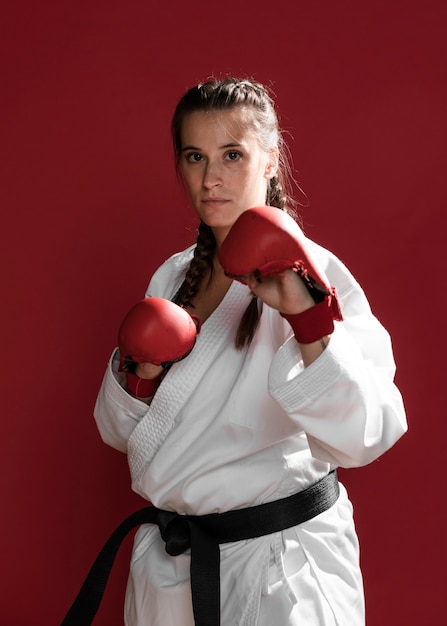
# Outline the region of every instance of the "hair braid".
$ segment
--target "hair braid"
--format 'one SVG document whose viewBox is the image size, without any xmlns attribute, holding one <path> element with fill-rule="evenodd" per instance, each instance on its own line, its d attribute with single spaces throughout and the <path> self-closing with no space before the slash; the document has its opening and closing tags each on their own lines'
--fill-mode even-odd
<svg viewBox="0 0 447 626">
<path fill-rule="evenodd" d="M 201 283 L 207 271 L 210 271 L 210 278 L 213 271 L 213 259 L 216 248 L 216 242 L 214 236 L 210 227 L 201 221 L 199 226 L 196 247 L 188 269 L 183 282 L 176 294 L 173 301 L 180 306 L 192 306 L 192 300 L 197 293 Z"/>
<path fill-rule="evenodd" d="M 283 210 L 285 210 L 287 198 L 286 194 L 284 193 L 282 185 L 276 176 L 270 180 L 270 184 L 267 190 L 266 204 L 277 208 Z"/>
</svg>

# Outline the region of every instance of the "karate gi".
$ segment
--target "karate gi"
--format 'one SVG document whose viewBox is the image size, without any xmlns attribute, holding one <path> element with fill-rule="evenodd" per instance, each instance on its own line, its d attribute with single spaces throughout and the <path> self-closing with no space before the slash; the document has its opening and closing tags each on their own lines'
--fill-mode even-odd
<svg viewBox="0 0 447 626">
<path fill-rule="evenodd" d="M 247 287 L 234 281 L 220 305 L 203 325 L 191 355 L 171 367 L 149 406 L 127 394 L 123 372 L 118 372 L 119 352 L 112 354 L 95 407 L 95 417 L 103 441 L 128 455 L 133 489 L 158 507 L 182 514 L 200 515 L 247 507 L 284 498 L 309 486 L 336 467 L 355 467 L 369 463 L 389 449 L 407 429 L 402 397 L 393 382 L 395 368 L 389 335 L 373 315 L 362 289 L 344 265 L 330 252 L 309 241 L 313 255 L 339 293 L 345 320 L 337 323 L 327 349 L 308 368 L 303 367 L 299 346 L 288 323 L 274 310 L 263 304 L 259 327 L 249 348 L 239 351 L 233 346 L 240 317 L 252 297 Z M 255 539 L 221 545 L 221 626 L 289 626 L 360 626 L 364 624 L 363 590 L 351 504 L 342 485 L 340 496 L 335 506 L 300 526 Z M 125 626 L 193 626 L 188 552 L 177 557 L 167 555 L 157 526 L 142 525 L 136 534 L 125 603 Z M 181 284 L 193 252 L 192 247 L 169 258 L 153 276 L 146 295 L 171 299 Z"/>
</svg>

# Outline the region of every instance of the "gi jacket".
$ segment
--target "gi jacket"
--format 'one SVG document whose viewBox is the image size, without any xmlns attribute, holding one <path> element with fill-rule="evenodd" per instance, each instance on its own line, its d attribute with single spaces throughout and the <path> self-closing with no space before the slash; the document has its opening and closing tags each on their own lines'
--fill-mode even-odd
<svg viewBox="0 0 447 626">
<path fill-rule="evenodd" d="M 354 467 L 372 462 L 392 446 L 407 429 L 402 398 L 393 381 L 395 367 L 389 335 L 373 315 L 363 291 L 346 267 L 330 252 L 309 241 L 317 261 L 338 291 L 345 321 L 337 323 L 327 349 L 308 368 L 303 367 L 300 350 L 289 324 L 274 310 L 263 304 L 260 322 L 250 347 L 237 351 L 234 342 L 239 321 L 252 296 L 246 286 L 234 281 L 220 305 L 204 323 L 190 356 L 170 367 L 149 406 L 127 394 L 122 373 L 117 372 L 119 354 L 112 355 L 95 407 L 95 419 L 104 442 L 128 454 L 133 489 L 161 509 L 196 515 L 248 507 L 288 496 L 309 486 L 336 467 Z M 311 611 L 320 611 L 321 624 L 363 624 L 363 595 L 351 506 L 344 489 L 335 507 L 295 529 L 221 548 L 222 625 L 297 624 L 303 619 L 317 619 Z M 157 528 L 147 527 L 137 532 L 126 602 L 126 625 L 193 625 L 188 577 L 188 554 L 173 558 L 165 554 Z M 155 273 L 145 295 L 172 298 L 182 282 L 194 249 L 190 248 L 169 258 Z M 277 620 L 283 610 L 284 621 Z"/>
</svg>

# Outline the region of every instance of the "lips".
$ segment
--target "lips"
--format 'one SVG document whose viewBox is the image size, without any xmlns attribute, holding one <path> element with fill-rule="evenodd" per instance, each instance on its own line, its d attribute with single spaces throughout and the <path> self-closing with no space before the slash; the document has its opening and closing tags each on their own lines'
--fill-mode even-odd
<svg viewBox="0 0 447 626">
<path fill-rule="evenodd" d="M 223 203 L 228 201 L 227 199 L 218 197 L 207 197 L 202 200 L 203 203 L 207 204 L 211 204 L 215 203 L 218 204 Z"/>
</svg>

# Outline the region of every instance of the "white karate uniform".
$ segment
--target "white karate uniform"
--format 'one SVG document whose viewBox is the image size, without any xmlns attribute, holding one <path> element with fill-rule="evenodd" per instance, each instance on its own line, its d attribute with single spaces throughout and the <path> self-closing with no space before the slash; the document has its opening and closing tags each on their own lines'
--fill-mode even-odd
<svg viewBox="0 0 447 626">
<path fill-rule="evenodd" d="M 283 498 L 310 486 L 336 466 L 353 467 L 369 463 L 390 448 L 407 429 L 402 397 L 393 382 L 395 368 L 389 335 L 372 314 L 363 291 L 344 265 L 332 253 L 309 241 L 313 255 L 339 293 L 345 321 L 337 322 L 327 349 L 308 368 L 303 367 L 300 350 L 288 323 L 274 310 L 263 304 L 260 323 L 250 348 L 239 351 L 233 346 L 238 323 L 251 297 L 248 287 L 234 281 L 222 302 L 203 325 L 190 356 L 173 365 L 159 387 L 149 407 L 124 391 L 124 375 L 117 371 L 119 354 L 112 355 L 95 407 L 95 419 L 104 442 L 128 454 L 133 489 L 161 509 L 196 515 L 239 509 Z M 363 590 L 351 504 L 342 485 L 340 496 L 335 506 L 299 526 L 256 539 L 221 545 L 221 626 L 331 626 L 362 626 L 364 622 Z M 125 604 L 126 626 L 193 626 L 188 552 L 174 558 L 167 554 L 157 526 L 142 525 L 136 534 Z M 146 295 L 171 299 L 182 282 L 194 248 L 190 248 L 168 259 L 153 276 Z"/>
</svg>

